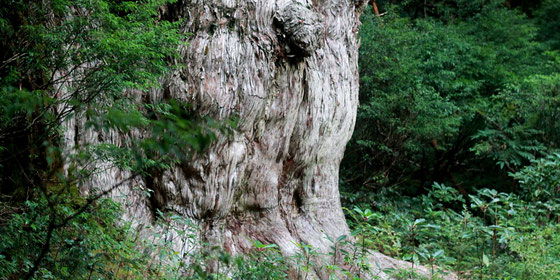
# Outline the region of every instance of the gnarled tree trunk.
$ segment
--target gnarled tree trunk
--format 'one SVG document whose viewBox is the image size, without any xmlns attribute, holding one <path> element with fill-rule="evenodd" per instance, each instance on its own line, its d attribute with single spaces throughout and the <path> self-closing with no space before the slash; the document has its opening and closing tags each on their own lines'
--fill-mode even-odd
<svg viewBox="0 0 560 280">
<path fill-rule="evenodd" d="M 206 153 L 179 169 L 162 175 L 153 186 L 158 190 L 158 203 L 202 222 L 204 235 L 207 240 L 218 242 L 231 252 L 249 250 L 250 244 L 245 236 L 276 244 L 284 251 L 290 253 L 296 250 L 296 243 L 305 242 L 325 252 L 329 247 L 325 234 L 335 238 L 349 232 L 341 209 L 338 190 L 338 170 L 345 146 L 353 130 L 358 99 L 357 44 L 358 17 L 361 4 L 350 1 L 237 1 L 215 0 L 211 1 L 183 1 L 179 6 L 179 15 L 188 19 L 185 31 L 193 34 L 184 52 L 186 70 L 171 78 L 166 86 L 167 93 L 172 97 L 192 102 L 199 112 L 222 118 L 237 115 L 240 121 L 237 130 L 231 139 L 222 139 Z"/>
<path fill-rule="evenodd" d="M 185 31 L 193 34 L 184 52 L 186 70 L 172 77 L 166 85 L 167 95 L 191 102 L 199 112 L 222 118 L 237 115 L 240 121 L 234 136 L 229 139 L 222 139 L 206 153 L 179 169 L 162 175 L 153 187 L 158 190 L 158 203 L 201 222 L 205 239 L 222 245 L 230 252 L 246 251 L 251 245 L 246 237 L 277 244 L 283 252 L 293 253 L 297 250 L 296 243 L 304 242 L 326 252 L 329 247 L 326 236 L 337 237 L 349 232 L 341 209 L 338 188 L 338 170 L 345 146 L 353 130 L 358 99 L 357 42 L 358 18 L 361 4 L 350 1 L 237 1 L 215 0 L 211 1 L 184 1 L 177 6 L 180 10 L 174 12 L 188 20 Z"/>
<path fill-rule="evenodd" d="M 358 39 L 359 16 L 365 1 L 343 0 L 251 0 L 247 1 L 221 0 L 184 0 L 163 10 L 163 16 L 180 17 L 187 19 L 184 31 L 192 34 L 182 52 L 186 69 L 173 75 L 165 82 L 163 90 L 144 97 L 147 101 L 168 98 L 174 98 L 192 103 L 200 114 L 222 119 L 238 115 L 240 122 L 233 136 L 219 139 L 208 152 L 149 180 L 136 180 L 113 194 L 117 199 L 123 192 L 127 199 L 129 215 L 149 221 L 152 207 L 175 212 L 198 222 L 201 227 L 201 239 L 222 246 L 231 253 L 246 252 L 251 246 L 248 238 L 276 244 L 288 255 L 298 251 L 296 244 L 304 242 L 323 252 L 329 251 L 331 244 L 325 236 L 337 237 L 350 234 L 340 204 L 338 188 L 338 170 L 346 144 L 352 134 L 358 102 Z M 127 175 L 120 170 L 111 169 L 93 178 L 91 186 L 110 186 Z M 133 187 L 140 185 L 154 190 L 155 198 L 149 202 Z M 79 121 L 73 120 L 66 138 L 72 142 L 80 132 Z M 95 142 L 102 132 L 86 132 L 84 141 Z M 120 135 L 106 135 L 102 138 L 115 142 L 123 141 Z"/>
</svg>

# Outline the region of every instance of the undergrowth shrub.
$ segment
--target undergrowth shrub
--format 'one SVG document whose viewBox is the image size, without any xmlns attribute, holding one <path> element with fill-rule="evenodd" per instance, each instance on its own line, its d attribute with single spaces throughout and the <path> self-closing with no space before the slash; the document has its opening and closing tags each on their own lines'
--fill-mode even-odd
<svg viewBox="0 0 560 280">
<path fill-rule="evenodd" d="M 3 220 L 0 232 L 0 279 L 18 279 L 26 277 L 28 271 L 34 265 L 38 265 L 40 269 L 30 278 L 37 279 L 134 279 L 147 278 L 172 279 L 180 264 L 175 257 L 177 254 L 169 254 L 171 248 L 142 236 L 132 226 L 132 222 L 123 222 L 120 218 L 122 214 L 121 206 L 112 200 L 102 199 L 93 204 L 85 211 L 77 215 L 68 223 L 62 226 L 58 226 L 66 217 L 76 214 L 76 203 L 68 197 L 56 205 L 49 205 L 46 199 L 42 197 L 37 200 L 28 200 L 20 207 L 14 210 L 7 219 Z M 39 263 L 34 263 L 44 251 L 45 255 Z M 53 233 L 47 246 L 48 233 L 51 229 Z M 141 248 L 140 245 L 146 245 L 151 244 L 152 248 L 148 247 Z M 151 253 L 157 251 L 157 256 Z M 5 203 L 1 207 L 7 207 Z"/>
<path fill-rule="evenodd" d="M 331 279 L 379 279 L 380 268 L 370 262 L 368 253 L 372 244 L 368 237 L 375 233 L 366 224 L 362 224 L 361 230 L 354 230 L 351 237 L 345 235 L 334 238 L 324 236 L 332 242 L 332 252 L 322 253 L 306 243 L 294 243 L 298 251 L 292 256 L 283 255 L 277 245 L 251 240 L 253 247 L 248 254 L 233 256 L 219 248 L 199 242 L 197 225 L 183 217 L 158 211 L 156 221 L 146 224 L 139 221 L 122 219 L 124 211 L 120 204 L 108 198 L 99 199 L 92 203 L 70 191 L 69 193 L 56 198 L 57 204 L 50 203 L 44 196 L 37 196 L 16 207 L 13 203 L 4 201 L 0 206 L 3 214 L 0 220 L 0 279 L 224 279 L 239 280 L 262 279 L 311 279 L 317 271 Z M 373 217 L 370 211 L 361 212 L 357 208 L 355 214 L 366 220 Z M 387 273 L 401 273 L 396 270 Z"/>
<path fill-rule="evenodd" d="M 370 234 L 362 236 L 367 247 L 395 257 L 411 261 L 411 268 L 418 263 L 434 268 L 431 274 L 436 275 L 446 269 L 456 271 L 459 275 L 468 279 L 560 279 L 560 230 L 560 202 L 558 198 L 558 167 L 560 156 L 555 154 L 544 158 L 532 161 L 532 165 L 527 166 L 518 172 L 510 175 L 519 181 L 519 193 L 506 193 L 487 188 L 481 188 L 475 194 L 462 195 L 455 188 L 436 183 L 423 195 L 412 197 L 401 196 L 388 190 L 378 193 L 342 193 L 346 203 L 353 206 L 355 210 L 348 212 L 350 226 Z M 368 213 L 368 220 L 358 219 L 357 213 Z"/>
</svg>

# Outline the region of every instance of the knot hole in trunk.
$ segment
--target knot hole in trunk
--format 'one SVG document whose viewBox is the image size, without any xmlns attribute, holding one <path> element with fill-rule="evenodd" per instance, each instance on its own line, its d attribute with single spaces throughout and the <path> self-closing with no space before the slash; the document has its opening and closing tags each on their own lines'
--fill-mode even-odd
<svg viewBox="0 0 560 280">
<path fill-rule="evenodd" d="M 311 55 L 314 51 L 320 47 L 324 34 L 324 27 L 322 17 L 309 7 L 297 2 L 292 2 L 276 13 L 273 21 L 280 31 L 278 35 L 279 41 L 284 43 L 284 53 L 289 57 L 306 57 Z"/>
</svg>

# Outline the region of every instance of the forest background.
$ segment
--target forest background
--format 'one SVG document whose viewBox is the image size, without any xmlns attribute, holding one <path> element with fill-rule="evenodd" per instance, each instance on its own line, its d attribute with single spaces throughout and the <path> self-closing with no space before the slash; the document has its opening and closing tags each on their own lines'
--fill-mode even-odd
<svg viewBox="0 0 560 280">
<path fill-rule="evenodd" d="M 560 85 L 558 49 L 560 45 L 560 1 L 476 1 L 404 1 L 394 4 L 377 0 L 378 16 L 373 12 L 365 14 L 361 31 L 360 68 L 360 105 L 356 129 L 346 152 L 341 173 L 344 204 L 350 209 L 371 209 L 371 246 L 387 254 L 411 260 L 419 259 L 425 262 L 447 263 L 462 274 L 481 279 L 560 279 L 560 231 L 560 155 L 558 151 L 560 132 Z"/>
</svg>

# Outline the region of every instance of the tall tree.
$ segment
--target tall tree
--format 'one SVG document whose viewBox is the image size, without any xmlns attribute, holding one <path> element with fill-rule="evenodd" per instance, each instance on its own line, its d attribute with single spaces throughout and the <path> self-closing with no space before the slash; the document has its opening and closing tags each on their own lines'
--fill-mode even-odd
<svg viewBox="0 0 560 280">
<path fill-rule="evenodd" d="M 153 92 L 142 101 L 147 102 L 168 99 L 175 99 L 191 103 L 196 114 L 221 119 L 238 118 L 238 123 L 233 134 L 219 137 L 208 151 L 165 171 L 152 173 L 116 190 L 112 196 L 119 199 L 124 192 L 130 215 L 146 219 L 156 210 L 171 211 L 195 220 L 201 225 L 201 239 L 211 244 L 222 246 L 229 252 L 244 252 L 251 248 L 250 238 L 277 244 L 284 253 L 291 254 L 298 250 L 297 244 L 309 244 L 326 253 L 331 245 L 327 238 L 350 234 L 340 204 L 338 188 L 338 172 L 345 146 L 353 131 L 358 100 L 358 49 L 357 34 L 363 1 L 272 1 L 258 0 L 252 1 L 184 0 L 162 9 L 162 17 L 173 19 L 185 18 L 184 32 L 192 34 L 181 51 L 184 70 L 177 71 L 166 80 L 162 90 Z M 67 139 L 79 138 L 82 143 L 110 142 L 120 145 L 126 142 L 127 137 L 81 128 L 79 118 L 67 123 Z M 88 186 L 111 186 L 128 174 L 115 168 L 95 174 Z M 137 187 L 149 189 L 155 195 L 150 199 L 146 199 Z"/>
</svg>

